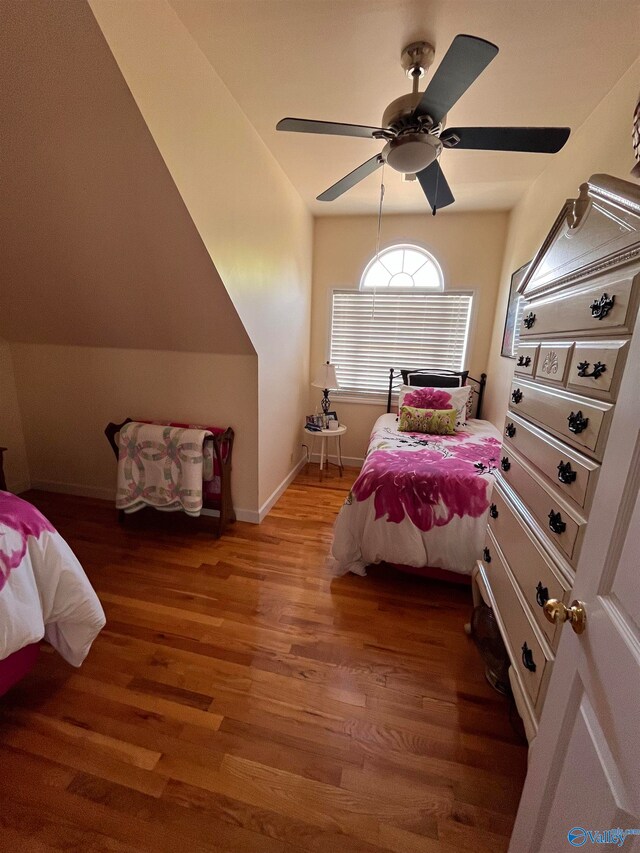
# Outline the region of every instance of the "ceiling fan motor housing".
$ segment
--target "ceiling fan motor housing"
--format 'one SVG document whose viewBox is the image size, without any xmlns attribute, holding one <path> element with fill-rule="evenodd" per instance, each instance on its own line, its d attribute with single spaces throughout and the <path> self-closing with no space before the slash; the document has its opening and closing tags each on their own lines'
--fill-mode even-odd
<svg viewBox="0 0 640 853">
<path fill-rule="evenodd" d="M 418 173 L 431 164 L 438 156 L 442 148 L 442 144 L 438 138 L 430 134 L 420 133 L 408 133 L 388 142 L 382 152 L 382 156 L 386 163 L 395 170 L 402 173 Z"/>
<path fill-rule="evenodd" d="M 421 96 L 419 92 L 406 94 L 395 99 L 387 106 L 383 114 L 381 125 L 384 129 L 396 125 L 400 125 L 411 120 L 415 124 L 414 113 L 420 101 Z"/>
</svg>

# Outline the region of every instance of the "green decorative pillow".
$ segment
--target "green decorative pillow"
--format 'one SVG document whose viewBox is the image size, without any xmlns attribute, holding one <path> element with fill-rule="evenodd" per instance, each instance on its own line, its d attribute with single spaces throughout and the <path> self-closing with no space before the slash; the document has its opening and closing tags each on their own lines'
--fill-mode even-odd
<svg viewBox="0 0 640 853">
<path fill-rule="evenodd" d="M 441 410 L 433 409 L 424 409 L 403 405 L 400 410 L 398 429 L 400 431 L 445 435 L 455 434 L 456 426 L 456 409 Z"/>
</svg>

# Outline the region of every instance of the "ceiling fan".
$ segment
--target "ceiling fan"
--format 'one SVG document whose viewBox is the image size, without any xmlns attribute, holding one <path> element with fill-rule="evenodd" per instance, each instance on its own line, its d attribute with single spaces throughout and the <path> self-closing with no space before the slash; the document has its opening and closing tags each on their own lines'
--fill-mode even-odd
<svg viewBox="0 0 640 853">
<path fill-rule="evenodd" d="M 456 35 L 424 92 L 419 92 L 419 82 L 433 61 L 435 50 L 428 42 L 414 42 L 403 49 L 401 56 L 402 67 L 413 82 L 413 91 L 394 100 L 385 109 L 380 127 L 356 125 L 296 118 L 283 118 L 276 126 L 276 130 L 380 139 L 386 143 L 382 150 L 316 197 L 320 201 L 333 201 L 385 163 L 402 173 L 416 176 L 435 215 L 436 209 L 452 204 L 455 199 L 437 160 L 443 148 L 554 153 L 562 148 L 571 133 L 568 127 L 464 127 L 446 128 L 446 114 L 499 52 L 497 46 L 483 39 L 468 35 Z"/>
</svg>

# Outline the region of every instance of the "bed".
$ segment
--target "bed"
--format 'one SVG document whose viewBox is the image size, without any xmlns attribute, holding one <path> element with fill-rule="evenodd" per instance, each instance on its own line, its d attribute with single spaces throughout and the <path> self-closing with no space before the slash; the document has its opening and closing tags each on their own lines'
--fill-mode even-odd
<svg viewBox="0 0 640 853">
<path fill-rule="evenodd" d="M 43 515 L 29 503 L 5 491 L 0 491 L 0 696 L 33 667 L 37 657 L 39 641 L 45 638 L 72 666 L 80 666 L 96 636 L 105 624 L 104 611 L 79 562 L 66 542 Z"/>
<path fill-rule="evenodd" d="M 395 376 L 405 380 L 413 374 L 435 383 L 435 376 L 424 371 L 403 370 L 390 373 L 387 413 L 375 421 L 363 466 L 336 520 L 332 553 L 336 561 L 336 574 L 354 573 L 365 576 L 367 565 L 384 562 L 412 569 L 444 571 L 469 576 L 482 552 L 495 470 L 499 463 L 501 436 L 493 425 L 479 418 L 485 380 L 467 379 L 467 372 L 451 374 L 470 384 L 474 418 L 467 415 L 453 436 L 398 431 L 397 411 L 391 411 Z"/>
</svg>

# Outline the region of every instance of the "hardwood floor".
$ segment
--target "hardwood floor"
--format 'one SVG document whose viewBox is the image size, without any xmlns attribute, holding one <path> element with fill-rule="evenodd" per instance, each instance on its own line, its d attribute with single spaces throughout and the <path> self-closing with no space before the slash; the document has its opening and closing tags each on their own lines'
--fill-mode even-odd
<svg viewBox="0 0 640 853">
<path fill-rule="evenodd" d="M 260 527 L 237 522 L 219 542 L 210 537 L 211 520 L 141 513 L 118 526 L 113 508 L 105 502 L 37 492 L 27 495 L 52 521 L 77 553 L 102 601 L 109 621 L 81 669 L 75 671 L 50 651 L 42 654 L 34 673 L 0 701 L 0 850 L 5 851 L 203 851 L 365 853 L 384 850 L 404 853 L 505 851 L 525 774 L 526 746 L 511 730 L 507 702 L 487 685 L 476 649 L 462 630 L 470 610 L 470 589 L 401 575 L 387 568 L 374 568 L 368 577 L 331 578 L 329 556 L 333 521 L 355 473 L 318 482 L 316 470 L 298 477 Z"/>
</svg>

